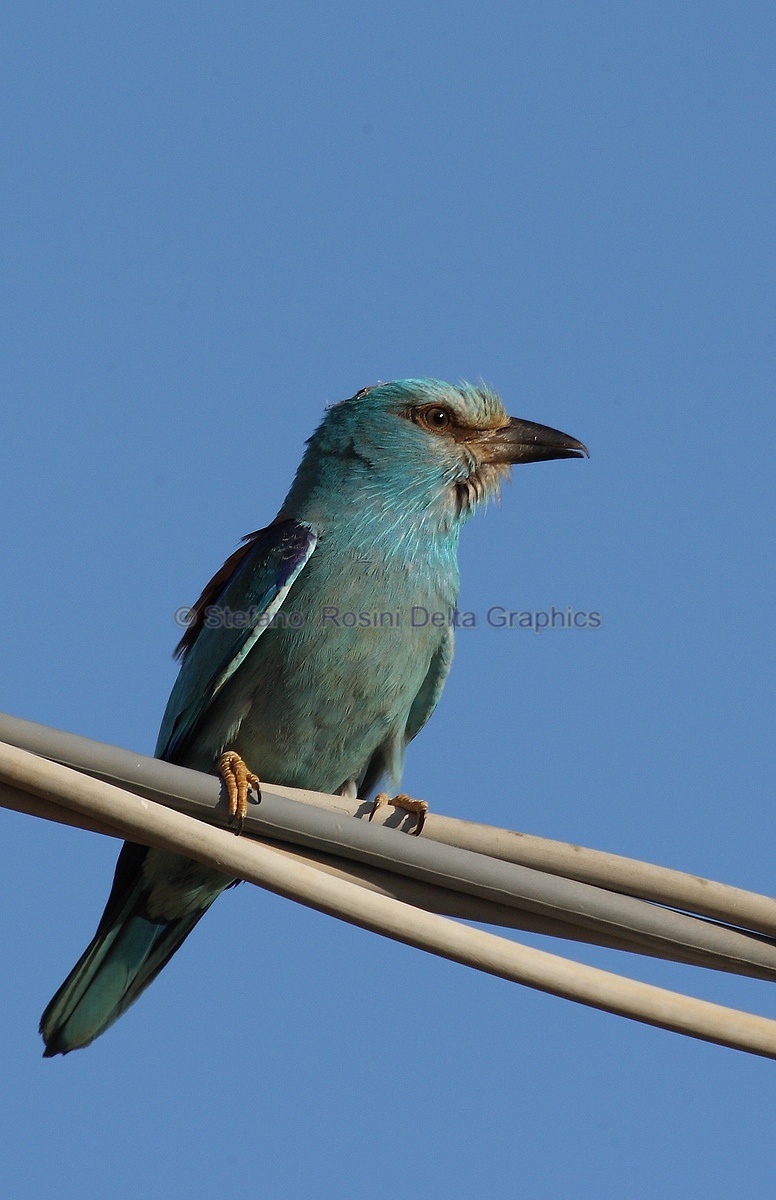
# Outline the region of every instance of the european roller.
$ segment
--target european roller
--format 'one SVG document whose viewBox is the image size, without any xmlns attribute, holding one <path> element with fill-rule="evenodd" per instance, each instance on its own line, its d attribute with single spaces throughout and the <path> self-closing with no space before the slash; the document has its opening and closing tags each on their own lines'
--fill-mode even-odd
<svg viewBox="0 0 776 1200">
<path fill-rule="evenodd" d="M 508 416 L 499 397 L 487 387 L 413 379 L 372 386 L 329 408 L 310 440 L 288 495 L 272 524 L 248 535 L 204 589 L 177 650 L 182 665 L 165 710 L 155 754 L 162 759 L 224 777 L 237 826 L 259 776 L 286 785 L 371 799 L 382 782 L 398 790 L 407 746 L 424 726 L 438 703 L 453 656 L 453 624 L 410 621 L 412 608 L 443 613 L 455 606 L 459 589 L 457 549 L 461 525 L 496 494 L 513 464 L 586 455 L 582 443 L 554 429 Z M 155 977 L 232 878 L 173 853 L 128 843 L 121 850 L 110 895 L 92 942 L 47 1007 L 40 1022 L 47 1057 L 86 1046 L 118 1018 Z M 338 613 L 399 614 L 394 623 L 344 623 Z M 426 805 L 400 795 L 396 801 L 422 815 Z"/>
</svg>

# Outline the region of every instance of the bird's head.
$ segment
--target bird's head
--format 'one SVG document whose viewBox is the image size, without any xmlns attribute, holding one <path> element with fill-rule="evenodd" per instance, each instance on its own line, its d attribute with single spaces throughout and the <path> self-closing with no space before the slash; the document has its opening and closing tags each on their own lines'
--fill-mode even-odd
<svg viewBox="0 0 776 1200">
<path fill-rule="evenodd" d="M 409 379 L 364 388 L 353 397 L 332 406 L 308 444 L 308 449 L 289 500 L 301 490 L 320 493 L 322 489 L 352 491 L 362 505 L 404 510 L 446 526 L 460 524 L 485 500 L 496 496 L 512 465 L 556 458 L 573 458 L 588 455 L 582 442 L 551 428 L 508 416 L 498 395 L 487 387 L 463 383 L 455 385 L 432 379 Z"/>
</svg>

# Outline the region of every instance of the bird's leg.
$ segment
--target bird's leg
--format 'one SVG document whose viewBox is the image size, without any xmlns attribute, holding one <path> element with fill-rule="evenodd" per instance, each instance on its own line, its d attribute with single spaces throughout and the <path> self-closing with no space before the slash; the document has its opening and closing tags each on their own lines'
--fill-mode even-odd
<svg viewBox="0 0 776 1200">
<path fill-rule="evenodd" d="M 423 828 L 428 807 L 427 802 L 411 798 L 407 795 L 402 793 L 392 798 L 385 792 L 381 792 L 375 798 L 369 820 L 371 821 L 378 809 L 387 803 L 417 815 L 417 827 L 414 832 L 414 836 L 419 836 Z"/>
<path fill-rule="evenodd" d="M 226 785 L 229 807 L 230 820 L 236 820 L 236 831 L 238 835 L 242 832 L 244 820 L 248 810 L 248 799 L 251 788 L 255 790 L 257 802 L 261 802 L 261 787 L 259 777 L 251 771 L 238 753 L 234 751 L 226 751 L 220 757 L 218 764 L 218 772 Z"/>
</svg>

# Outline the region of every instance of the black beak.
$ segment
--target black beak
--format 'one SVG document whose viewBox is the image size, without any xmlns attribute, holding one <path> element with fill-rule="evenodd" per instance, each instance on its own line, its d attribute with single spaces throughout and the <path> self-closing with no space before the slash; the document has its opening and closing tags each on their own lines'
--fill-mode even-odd
<svg viewBox="0 0 776 1200">
<path fill-rule="evenodd" d="M 480 434 L 478 440 L 483 450 L 486 461 L 495 464 L 516 464 L 566 458 L 589 457 L 589 452 L 583 443 L 553 428 L 511 417 L 507 426 Z"/>
</svg>

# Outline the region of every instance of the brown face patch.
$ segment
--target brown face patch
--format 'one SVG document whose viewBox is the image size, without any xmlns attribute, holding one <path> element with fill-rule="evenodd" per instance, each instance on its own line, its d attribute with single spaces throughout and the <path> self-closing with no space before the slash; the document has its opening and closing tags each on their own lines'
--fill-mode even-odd
<svg viewBox="0 0 776 1200">
<path fill-rule="evenodd" d="M 481 461 L 465 479 L 458 481 L 454 486 L 457 509 L 459 513 L 469 513 L 488 499 L 498 496 L 501 484 L 509 474 L 509 465 L 491 464 Z"/>
<path fill-rule="evenodd" d="M 475 423 L 468 421 L 463 421 L 453 408 L 448 405 L 434 403 L 409 407 L 400 414 L 430 432 L 442 436 L 446 436 L 457 442 L 475 442 L 480 435 L 504 428 L 509 425 L 509 418 L 496 412 L 483 413 L 481 418 Z"/>
</svg>

